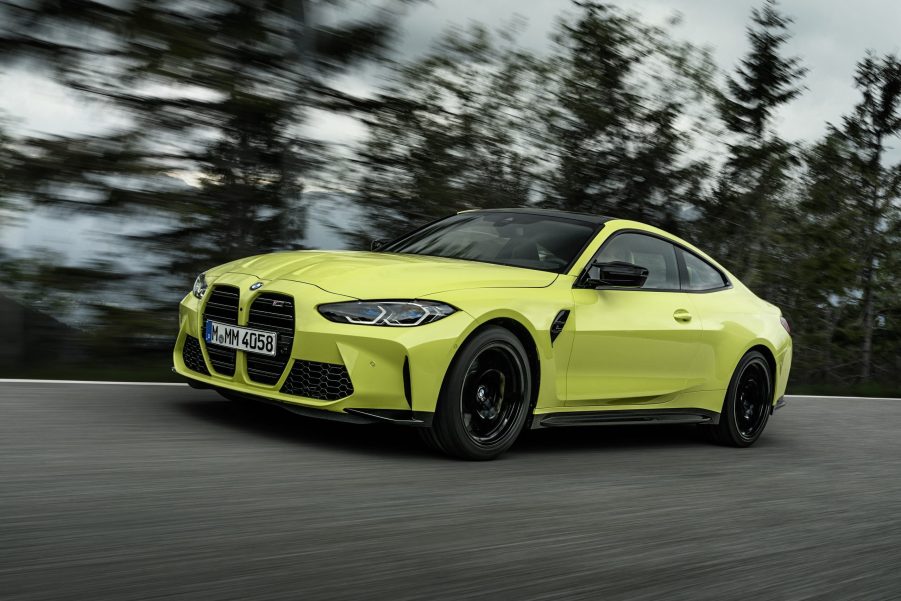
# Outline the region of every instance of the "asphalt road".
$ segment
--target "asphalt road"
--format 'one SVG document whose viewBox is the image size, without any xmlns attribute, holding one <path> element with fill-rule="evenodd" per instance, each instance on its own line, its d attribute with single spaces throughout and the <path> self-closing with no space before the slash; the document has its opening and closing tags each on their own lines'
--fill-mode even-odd
<svg viewBox="0 0 901 601">
<path fill-rule="evenodd" d="M 128 600 L 133 599 L 518 599 L 666 600 L 901 599 L 901 401 L 794 399 L 774 417 L 756 448 L 740 450 L 715 447 L 698 440 L 690 427 L 560 429 L 533 432 L 500 461 L 466 464 L 426 453 L 412 430 L 321 422 L 269 407 L 246 408 L 220 399 L 213 393 L 178 387 L 2 383 L 0 387 L 0 599 Z"/>
</svg>

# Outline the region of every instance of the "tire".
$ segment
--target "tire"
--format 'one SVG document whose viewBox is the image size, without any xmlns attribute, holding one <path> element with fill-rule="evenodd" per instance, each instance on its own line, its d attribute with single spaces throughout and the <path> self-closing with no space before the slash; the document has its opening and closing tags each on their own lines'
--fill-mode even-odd
<svg viewBox="0 0 901 601">
<path fill-rule="evenodd" d="M 773 374 L 764 356 L 756 351 L 751 351 L 742 357 L 731 379 L 718 424 L 700 426 L 709 440 L 720 445 L 745 448 L 752 445 L 761 435 L 767 423 L 772 409 L 773 393 Z"/>
<path fill-rule="evenodd" d="M 531 376 L 527 354 L 521 342 L 507 329 L 491 325 L 478 332 L 462 346 L 446 375 L 431 428 L 419 431 L 428 446 L 454 457 L 470 460 L 490 460 L 499 456 L 512 446 L 522 429 L 527 417 L 531 399 Z"/>
</svg>

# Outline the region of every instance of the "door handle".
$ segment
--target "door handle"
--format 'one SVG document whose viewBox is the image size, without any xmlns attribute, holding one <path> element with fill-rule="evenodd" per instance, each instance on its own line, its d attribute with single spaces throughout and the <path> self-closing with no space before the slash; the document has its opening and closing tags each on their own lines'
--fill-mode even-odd
<svg viewBox="0 0 901 601">
<path fill-rule="evenodd" d="M 688 311 L 684 309 L 678 309 L 674 312 L 673 316 L 676 321 L 683 322 L 687 322 L 691 321 L 692 317 Z"/>
</svg>

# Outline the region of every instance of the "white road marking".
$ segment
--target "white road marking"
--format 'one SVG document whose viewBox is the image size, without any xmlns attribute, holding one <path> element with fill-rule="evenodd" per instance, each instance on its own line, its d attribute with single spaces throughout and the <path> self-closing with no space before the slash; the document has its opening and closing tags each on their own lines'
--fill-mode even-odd
<svg viewBox="0 0 901 601">
<path fill-rule="evenodd" d="M 187 386 L 187 383 L 160 382 L 137 382 L 115 381 L 91 381 L 69 380 L 31 379 L 0 379 L 0 384 L 9 383 L 62 384 L 103 385 L 151 386 Z M 786 400 L 797 399 L 816 399 L 820 398 L 842 400 L 876 400 L 901 401 L 901 398 L 885 397 L 862 397 L 840 396 L 818 395 L 785 395 Z"/>
<path fill-rule="evenodd" d="M 864 397 L 842 396 L 816 395 L 785 395 L 786 400 L 797 399 L 810 399 L 821 398 L 843 400 L 878 400 L 901 401 L 901 398 L 885 397 Z"/>
<path fill-rule="evenodd" d="M 68 380 L 16 379 L 0 379 L 0 384 L 7 383 L 25 383 L 48 384 L 75 384 L 98 385 L 117 385 L 140 386 L 187 386 L 187 383 L 159 382 L 136 382 L 114 381 L 90 381 Z"/>
</svg>

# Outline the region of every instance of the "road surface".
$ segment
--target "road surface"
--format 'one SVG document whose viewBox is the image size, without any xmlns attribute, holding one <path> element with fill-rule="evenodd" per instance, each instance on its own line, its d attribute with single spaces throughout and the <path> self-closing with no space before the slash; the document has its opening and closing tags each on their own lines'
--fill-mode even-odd
<svg viewBox="0 0 901 601">
<path fill-rule="evenodd" d="M 744 450 L 715 447 L 698 440 L 691 427 L 615 427 L 534 431 L 498 462 L 462 463 L 426 453 L 412 430 L 341 424 L 303 418 L 272 407 L 244 407 L 184 386 L 151 386 L 0 383 L 0 599 L 148 600 L 153 599 L 317 600 L 322 599 L 665 600 L 900 599 L 901 591 L 901 401 L 794 398 L 773 419 L 756 447 Z"/>
</svg>

